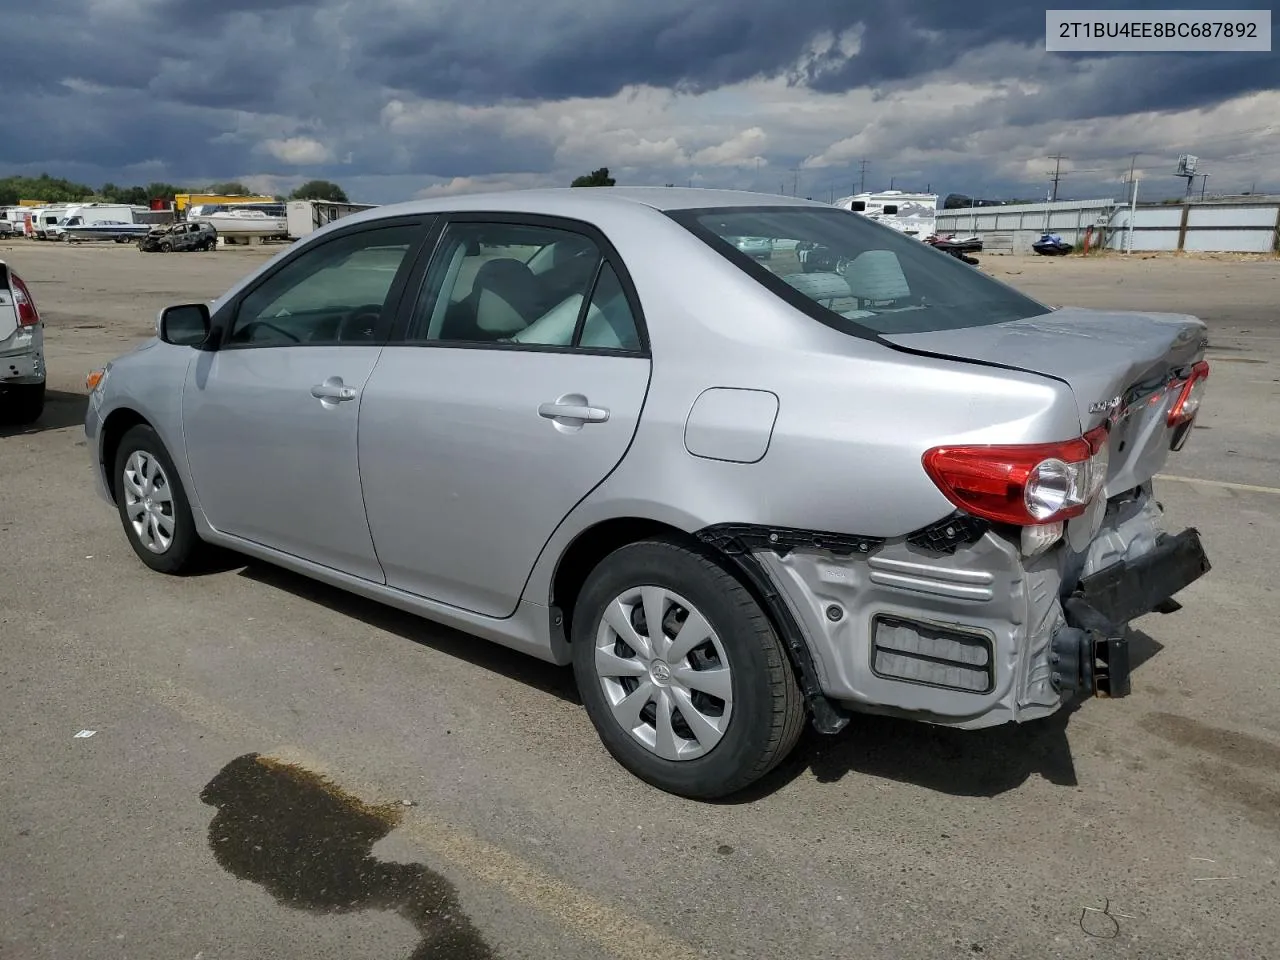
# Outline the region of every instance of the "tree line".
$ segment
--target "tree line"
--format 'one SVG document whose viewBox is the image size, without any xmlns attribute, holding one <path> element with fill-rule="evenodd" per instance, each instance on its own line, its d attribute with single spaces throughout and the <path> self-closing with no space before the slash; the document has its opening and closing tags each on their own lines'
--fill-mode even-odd
<svg viewBox="0 0 1280 960">
<path fill-rule="evenodd" d="M 157 181 L 146 185 L 124 186 L 109 182 L 98 188 L 42 173 L 39 177 L 11 176 L 0 179 L 0 206 L 13 206 L 24 200 L 36 200 L 52 203 L 85 202 L 107 202 L 146 206 L 154 199 L 173 201 L 177 194 L 207 194 L 233 196 L 255 195 L 254 191 L 236 180 L 195 186 L 181 186 Z M 278 201 L 312 199 L 342 203 L 349 202 L 346 192 L 337 184 L 326 180 L 312 180 L 302 185 L 287 196 L 275 195 Z"/>
</svg>

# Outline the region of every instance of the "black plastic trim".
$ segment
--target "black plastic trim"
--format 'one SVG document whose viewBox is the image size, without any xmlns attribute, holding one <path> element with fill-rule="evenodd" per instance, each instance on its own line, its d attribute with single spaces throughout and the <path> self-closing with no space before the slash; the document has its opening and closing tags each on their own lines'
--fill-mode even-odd
<svg viewBox="0 0 1280 960">
<path fill-rule="evenodd" d="M 782 557 L 797 549 L 825 550 L 839 556 L 866 555 L 886 542 L 885 538 L 752 524 L 723 523 L 710 526 L 698 532 L 699 538 L 731 555 L 749 554 L 753 550 L 770 549 Z"/>
<path fill-rule="evenodd" d="M 810 710 L 812 726 L 821 734 L 838 734 L 849 723 L 849 713 L 826 697 L 821 688 L 816 667 L 804 633 L 792 612 L 764 569 L 741 538 L 741 531 L 769 530 L 754 525 L 720 524 L 697 531 L 696 536 L 703 542 L 715 548 L 738 568 L 764 604 L 767 612 L 783 640 Z M 766 541 L 771 548 L 780 549 L 776 544 L 770 543 Z"/>
<path fill-rule="evenodd" d="M 908 544 L 942 554 L 954 554 L 958 547 L 978 542 L 991 528 L 991 524 L 987 521 L 956 510 L 952 515 L 910 533 L 905 537 Z"/>
<path fill-rule="evenodd" d="M 1180 608 L 1172 596 L 1212 569 L 1195 528 L 1190 528 L 1175 536 L 1162 535 L 1153 551 L 1133 561 L 1120 561 L 1084 578 L 1062 604 L 1066 623 L 1055 635 L 1052 642 L 1055 664 L 1054 685 L 1065 693 L 1091 693 L 1099 697 L 1118 698 L 1131 693 L 1131 667 L 1126 625 L 1133 619 L 1152 612 L 1167 613 Z"/>
<path fill-rule="evenodd" d="M 1154 549 L 1147 554 L 1131 561 L 1113 564 L 1081 579 L 1073 594 L 1111 623 L 1121 625 L 1148 613 L 1155 612 L 1162 603 L 1208 572 L 1211 566 L 1202 546 L 1197 528 L 1190 528 L 1175 536 L 1166 534 L 1158 540 Z"/>
</svg>

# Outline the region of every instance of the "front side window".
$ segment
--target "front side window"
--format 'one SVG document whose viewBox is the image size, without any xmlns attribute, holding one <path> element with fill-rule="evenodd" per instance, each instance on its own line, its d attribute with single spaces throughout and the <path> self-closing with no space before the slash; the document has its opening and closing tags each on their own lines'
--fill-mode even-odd
<svg viewBox="0 0 1280 960">
<path fill-rule="evenodd" d="M 413 341 L 553 346 L 636 351 L 640 346 L 635 319 L 616 274 L 593 239 L 575 231 L 539 225 L 461 222 L 450 225 L 444 233 L 421 295 L 407 339 Z"/>
<path fill-rule="evenodd" d="M 908 333 L 981 326 L 1048 314 L 1049 308 L 919 240 L 846 210 L 776 207 L 678 211 L 669 215 L 741 267 L 749 275 L 828 325 L 859 336 Z M 762 260 L 739 248 L 738 238 L 746 236 L 771 240 L 771 256 Z"/>
<path fill-rule="evenodd" d="M 416 224 L 402 224 L 361 231 L 324 242 L 290 262 L 244 298 L 238 309 L 228 342 L 233 344 L 286 345 L 305 343 L 376 343 L 386 338 L 393 321 L 388 297 L 396 276 L 423 229 Z"/>
</svg>

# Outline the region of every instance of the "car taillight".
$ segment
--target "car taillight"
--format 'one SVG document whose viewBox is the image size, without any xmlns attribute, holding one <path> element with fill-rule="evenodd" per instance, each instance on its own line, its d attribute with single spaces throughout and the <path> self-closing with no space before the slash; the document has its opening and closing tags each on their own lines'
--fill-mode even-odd
<svg viewBox="0 0 1280 960">
<path fill-rule="evenodd" d="M 29 327 L 39 325 L 40 319 L 38 311 L 29 290 L 23 281 L 15 274 L 10 274 L 17 311 L 18 322 L 21 327 Z"/>
<path fill-rule="evenodd" d="M 950 446 L 932 448 L 922 456 L 924 469 L 948 500 L 969 514 L 996 522 L 1024 526 L 1051 524 L 1082 514 L 1104 487 L 1108 464 L 1107 427 L 1103 426 L 1072 440 L 1045 444 Z"/>
<path fill-rule="evenodd" d="M 1194 365 L 1189 376 L 1181 385 L 1181 390 L 1168 415 L 1168 427 L 1176 427 L 1191 421 L 1198 412 L 1209 371 L 1208 362 L 1201 360 Z"/>
</svg>

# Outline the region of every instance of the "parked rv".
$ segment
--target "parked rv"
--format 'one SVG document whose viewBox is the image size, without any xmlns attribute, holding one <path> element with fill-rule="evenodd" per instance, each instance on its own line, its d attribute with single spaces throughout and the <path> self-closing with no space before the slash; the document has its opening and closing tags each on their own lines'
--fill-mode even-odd
<svg viewBox="0 0 1280 960">
<path fill-rule="evenodd" d="M 36 240 L 56 239 L 56 228 L 65 217 L 67 204 L 51 204 L 47 206 L 32 208 L 32 234 Z"/>
<path fill-rule="evenodd" d="M 372 208 L 376 205 L 313 200 L 296 200 L 287 202 L 287 222 L 289 238 L 296 240 L 308 235 L 326 225 L 348 215 Z"/>
<path fill-rule="evenodd" d="M 910 193 L 894 190 L 861 193 L 836 200 L 835 206 L 864 216 L 922 240 L 936 233 L 936 223 L 938 195 L 930 193 Z"/>
</svg>

